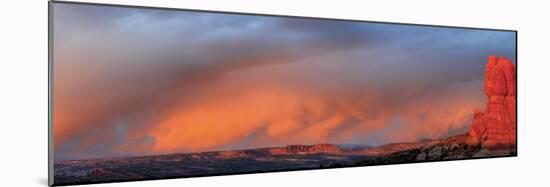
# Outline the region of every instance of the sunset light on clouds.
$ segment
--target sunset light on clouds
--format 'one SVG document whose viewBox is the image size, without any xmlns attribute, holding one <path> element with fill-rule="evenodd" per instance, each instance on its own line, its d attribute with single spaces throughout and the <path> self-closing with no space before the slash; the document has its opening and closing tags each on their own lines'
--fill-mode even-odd
<svg viewBox="0 0 550 187">
<path fill-rule="evenodd" d="M 473 110 L 484 108 L 483 81 L 486 58 L 490 54 L 515 59 L 515 33 L 484 30 L 473 30 L 360 22 L 347 22 L 326 20 L 147 9 L 133 9 L 121 7 L 86 6 L 75 4 L 56 4 L 54 18 L 55 29 L 53 33 L 54 139 L 55 159 L 79 159 L 171 153 L 242 149 L 299 144 L 331 143 L 344 144 L 377 145 L 399 141 L 416 141 L 423 138 L 440 138 L 464 132 L 473 119 Z"/>
</svg>

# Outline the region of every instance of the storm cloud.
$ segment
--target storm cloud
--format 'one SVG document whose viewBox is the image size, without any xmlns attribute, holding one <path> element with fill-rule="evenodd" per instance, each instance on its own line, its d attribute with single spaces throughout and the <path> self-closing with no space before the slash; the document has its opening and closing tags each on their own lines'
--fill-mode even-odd
<svg viewBox="0 0 550 187">
<path fill-rule="evenodd" d="M 483 109 L 485 100 L 482 90 L 484 66 L 488 54 L 515 59 L 515 33 L 511 32 L 312 19 L 133 8 L 56 3 L 53 12 L 54 96 L 54 119 L 55 159 L 79 159 L 134 155 L 237 149 L 295 144 L 330 143 L 375 145 L 398 141 L 414 141 L 420 138 L 436 138 L 460 132 L 470 123 L 474 109 Z"/>
</svg>

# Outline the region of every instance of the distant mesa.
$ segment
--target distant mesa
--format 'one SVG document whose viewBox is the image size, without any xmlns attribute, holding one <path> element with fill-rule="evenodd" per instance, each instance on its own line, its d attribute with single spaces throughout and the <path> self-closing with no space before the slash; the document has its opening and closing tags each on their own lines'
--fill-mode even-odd
<svg viewBox="0 0 550 187">
<path fill-rule="evenodd" d="M 492 149 L 507 149 L 515 147 L 516 141 L 516 73 L 514 64 L 509 60 L 503 57 L 489 56 L 486 67 L 484 85 L 484 92 L 488 99 L 485 112 L 478 111 L 474 112 L 474 121 L 468 132 L 471 144 L 480 144 L 483 148 Z"/>
<path fill-rule="evenodd" d="M 218 159 L 219 158 L 237 158 L 249 156 L 244 152 L 246 151 L 238 150 L 229 150 L 227 151 L 223 151 L 217 152 Z"/>
<path fill-rule="evenodd" d="M 325 143 L 324 144 L 306 145 L 289 145 L 289 146 L 273 148 L 269 150 L 270 153 L 275 155 L 288 154 L 307 154 L 326 153 L 340 155 L 344 153 L 344 151 L 339 147 L 333 144 L 329 144 Z"/>
</svg>

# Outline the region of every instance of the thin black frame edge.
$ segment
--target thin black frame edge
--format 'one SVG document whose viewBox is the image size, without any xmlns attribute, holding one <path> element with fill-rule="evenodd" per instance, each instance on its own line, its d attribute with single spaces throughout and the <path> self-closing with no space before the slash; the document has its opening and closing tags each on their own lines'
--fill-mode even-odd
<svg viewBox="0 0 550 187">
<path fill-rule="evenodd" d="M 303 16 L 299 16 L 276 14 L 266 14 L 262 13 L 242 12 L 224 11 L 216 10 L 196 9 L 180 8 L 174 8 L 166 7 L 148 6 L 132 5 L 120 4 L 100 3 L 86 2 L 82 2 L 59 0 L 50 0 L 50 2 L 62 4 L 75 4 L 97 6 L 105 6 L 127 8 L 154 9 L 158 10 L 181 11 L 201 12 L 206 13 L 234 14 L 241 15 L 258 16 L 279 17 L 288 18 L 311 19 L 323 20 L 342 21 L 355 22 L 384 24 L 401 25 L 419 26 L 426 27 L 434 27 L 447 28 L 464 29 L 487 30 L 491 31 L 518 32 L 514 29 L 499 29 L 493 28 L 473 27 L 459 26 L 445 25 L 425 24 L 413 23 L 397 22 L 381 21 L 363 20 L 355 19 L 333 18 L 323 17 Z"/>
<path fill-rule="evenodd" d="M 158 10 L 181 11 L 185 11 L 209 13 L 232 14 L 258 16 L 307 19 L 339 21 L 366 23 L 373 23 L 397 25 L 402 25 L 445 28 L 463 29 L 482 30 L 508 32 L 513 32 L 515 36 L 516 90 L 516 98 L 519 94 L 519 88 L 518 79 L 519 75 L 518 48 L 518 29 L 502 29 L 474 27 L 426 24 L 395 22 L 364 20 L 320 17 L 300 16 L 254 13 L 210 10 L 198 9 L 176 8 L 149 6 L 128 5 L 118 4 L 66 1 L 50 0 L 48 2 L 48 186 L 59 186 L 82 185 L 127 182 L 152 181 L 156 180 L 179 179 L 205 177 L 224 176 L 241 175 L 265 173 L 271 173 L 318 170 L 346 168 L 395 165 L 425 163 L 472 160 L 502 158 L 513 158 L 519 156 L 518 141 L 518 120 L 516 120 L 516 140 L 515 154 L 500 156 L 494 156 L 474 158 L 466 158 L 447 160 L 437 160 L 419 161 L 396 163 L 386 163 L 366 165 L 348 166 L 341 166 L 322 168 L 311 168 L 267 171 L 227 173 L 203 175 L 172 177 L 149 179 L 127 180 L 117 180 L 102 182 L 89 182 L 65 184 L 56 184 L 54 180 L 54 159 L 53 114 L 53 25 L 54 4 L 72 4 L 96 6 L 103 6 L 127 8 L 152 9 Z M 519 119 L 518 102 L 516 99 L 516 118 Z"/>
<path fill-rule="evenodd" d="M 519 109 L 518 101 L 519 91 L 518 87 L 519 87 L 518 81 L 519 77 L 519 65 L 518 58 L 519 60 L 518 53 L 518 30 L 513 31 L 515 34 L 515 59 L 516 67 L 515 65 L 516 81 L 515 79 L 516 85 L 516 115 L 515 113 L 516 117 L 516 148 L 515 146 L 516 154 L 516 158 L 519 154 L 518 147 L 518 136 L 519 112 L 518 113 Z"/>
<path fill-rule="evenodd" d="M 49 186 L 53 186 L 55 182 L 54 179 L 54 164 L 53 131 L 54 126 L 53 119 L 53 93 L 52 95 L 53 89 L 53 31 L 53 1 L 48 1 L 47 5 L 48 11 L 47 10 L 48 18 L 48 29 L 47 33 L 48 41 L 48 97 L 48 155 L 48 177 L 47 182 Z"/>
</svg>

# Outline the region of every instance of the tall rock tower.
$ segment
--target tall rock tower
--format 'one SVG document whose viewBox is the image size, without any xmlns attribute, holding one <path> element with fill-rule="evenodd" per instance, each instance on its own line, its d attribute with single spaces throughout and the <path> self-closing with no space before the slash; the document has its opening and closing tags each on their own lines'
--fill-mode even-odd
<svg viewBox="0 0 550 187">
<path fill-rule="evenodd" d="M 476 144 L 481 144 L 482 148 L 493 149 L 505 149 L 514 148 L 516 144 L 516 73 L 514 64 L 509 60 L 503 57 L 489 56 L 486 67 L 484 85 L 484 92 L 488 99 L 485 113 L 478 111 L 474 113 L 474 121 L 468 133 L 471 143 Z"/>
</svg>

